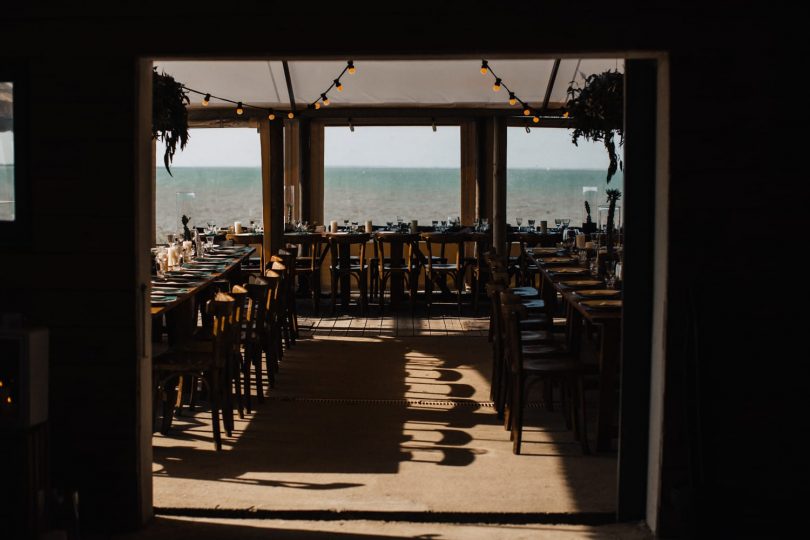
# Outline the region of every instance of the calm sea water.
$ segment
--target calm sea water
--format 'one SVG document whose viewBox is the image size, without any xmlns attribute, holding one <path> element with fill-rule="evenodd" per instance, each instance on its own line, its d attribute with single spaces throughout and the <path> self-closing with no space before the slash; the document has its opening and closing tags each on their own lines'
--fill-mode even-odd
<svg viewBox="0 0 810 540">
<path fill-rule="evenodd" d="M 381 224 L 401 216 L 406 220 L 416 219 L 424 224 L 458 215 L 460 206 L 460 169 L 422 168 L 383 168 L 337 167 L 325 169 L 324 220 L 372 221 Z M 261 219 L 261 174 L 259 168 L 206 168 L 175 168 L 171 178 L 162 167 L 157 170 L 157 230 L 160 238 L 180 228 L 180 216 L 184 213 L 191 216 L 193 224 L 203 225 L 208 221 L 221 225 Z M 548 220 L 552 226 L 554 218 L 570 218 L 574 224 L 585 220 L 583 200 L 589 200 L 593 210 L 593 219 L 597 220 L 597 206 L 605 201 L 605 170 L 589 170 L 509 169 L 507 179 L 507 217 L 511 224 L 520 216 L 525 226 L 527 219 Z M 620 172 L 611 182 L 610 187 L 623 188 L 623 178 Z M 583 193 L 583 188 L 597 189 Z M 195 193 L 192 197 L 184 193 Z"/>
</svg>

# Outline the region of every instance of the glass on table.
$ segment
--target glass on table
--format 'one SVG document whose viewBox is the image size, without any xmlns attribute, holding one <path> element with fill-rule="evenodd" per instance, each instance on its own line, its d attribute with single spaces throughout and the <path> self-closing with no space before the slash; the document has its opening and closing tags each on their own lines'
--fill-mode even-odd
<svg viewBox="0 0 810 540">
<path fill-rule="evenodd" d="M 516 220 L 515 219 L 518 229 L 519 232 L 520 230 L 522 225 L 522 221 L 523 221 L 522 217 L 517 217 Z"/>
<path fill-rule="evenodd" d="M 528 224 L 529 230 L 533 232 L 536 230 L 535 225 L 536 222 L 535 219 L 528 219 Z"/>
<path fill-rule="evenodd" d="M 393 221 L 389 220 L 390 221 L 386 221 L 387 229 L 389 231 L 391 231 L 393 227 Z"/>
<path fill-rule="evenodd" d="M 437 230 L 439 223 L 439 221 L 437 220 L 432 220 L 432 228 L 435 230 Z"/>
<path fill-rule="evenodd" d="M 570 224 L 571 220 L 570 218 L 564 218 L 561 220 L 564 228 L 568 228 Z"/>
<path fill-rule="evenodd" d="M 562 219 L 560 218 L 555 218 L 554 221 L 557 229 L 558 231 L 561 227 L 562 223 Z"/>
<path fill-rule="evenodd" d="M 357 221 L 352 221 L 351 224 L 351 228 L 352 232 L 359 232 L 359 222 Z"/>
<path fill-rule="evenodd" d="M 481 220 L 482 230 L 485 232 L 489 231 L 489 223 L 488 218 L 484 217 L 485 218 L 481 218 Z"/>
</svg>

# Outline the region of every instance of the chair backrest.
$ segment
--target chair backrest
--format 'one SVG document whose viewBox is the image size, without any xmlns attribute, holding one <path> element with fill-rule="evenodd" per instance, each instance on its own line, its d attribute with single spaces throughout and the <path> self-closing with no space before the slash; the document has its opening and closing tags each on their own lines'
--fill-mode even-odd
<svg viewBox="0 0 810 540">
<path fill-rule="evenodd" d="M 375 245 L 377 249 L 378 264 L 381 271 L 383 270 L 385 257 L 389 257 L 390 266 L 403 265 L 407 264 L 408 271 L 412 270 L 416 262 L 414 259 L 414 247 L 418 242 L 420 238 L 420 234 L 402 233 L 386 233 L 381 232 L 374 235 Z M 397 244 L 401 244 L 403 248 L 403 255 L 401 259 L 396 261 L 391 259 L 392 247 Z M 385 245 L 388 243 L 387 254 Z M 404 250 L 407 245 L 407 254 Z"/>
<path fill-rule="evenodd" d="M 525 315 L 526 311 L 523 305 L 509 301 L 507 297 L 513 295 L 503 292 L 500 294 L 501 300 L 501 316 L 503 323 L 504 350 L 509 362 L 511 370 L 513 374 L 519 374 L 522 369 L 522 355 L 520 325 L 520 321 Z"/>
<path fill-rule="evenodd" d="M 247 319 L 246 332 L 259 332 L 264 328 L 266 321 L 266 312 L 270 304 L 270 283 L 267 279 L 254 275 L 250 275 L 249 282 L 245 285 L 250 303 L 250 309 L 247 315 Z"/>
<path fill-rule="evenodd" d="M 310 271 L 314 271 L 319 268 L 321 256 L 321 246 L 324 240 L 323 236 L 319 234 L 313 234 L 291 235 L 284 235 L 287 242 L 285 247 L 289 252 L 292 247 L 297 247 L 296 260 L 305 259 L 306 265 L 298 266 L 299 269 L 305 269 L 308 265 Z"/>
<path fill-rule="evenodd" d="M 249 296 L 246 289 L 240 285 L 234 285 L 231 290 L 230 295 L 235 301 L 235 304 L 232 323 L 233 340 L 232 343 L 234 350 L 238 350 L 241 345 L 241 331 L 242 325 L 247 319 L 247 315 L 251 309 Z"/>
<path fill-rule="evenodd" d="M 428 254 L 428 268 L 432 271 L 432 266 L 435 246 L 440 246 L 439 257 L 445 258 L 445 249 L 447 245 L 456 245 L 457 250 L 455 264 L 458 271 L 463 266 L 464 256 L 464 244 L 466 235 L 461 233 L 434 233 L 422 233 L 421 238 L 425 241 Z"/>
<path fill-rule="evenodd" d="M 329 233 L 327 237 L 330 246 L 331 262 L 332 270 L 349 270 L 349 268 L 340 268 L 340 260 L 349 260 L 350 254 L 351 246 L 355 244 L 359 246 L 359 263 L 361 266 L 365 265 L 366 257 L 366 245 L 371 237 L 369 234 L 363 233 L 359 234 Z"/>
<path fill-rule="evenodd" d="M 214 365 L 218 367 L 224 366 L 227 359 L 231 352 L 232 348 L 233 333 L 232 330 L 236 301 L 231 295 L 223 293 L 217 293 L 213 299 L 208 301 L 206 308 L 207 313 L 212 317 L 212 348 Z"/>
</svg>

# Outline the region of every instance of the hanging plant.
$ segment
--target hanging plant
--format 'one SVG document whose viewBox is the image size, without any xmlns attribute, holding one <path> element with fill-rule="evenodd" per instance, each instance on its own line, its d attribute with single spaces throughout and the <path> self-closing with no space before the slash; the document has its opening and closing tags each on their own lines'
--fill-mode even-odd
<svg viewBox="0 0 810 540">
<path fill-rule="evenodd" d="M 156 66 L 153 70 L 153 99 L 152 122 L 152 139 L 165 142 L 165 151 L 163 159 L 166 170 L 171 175 L 170 166 L 179 143 L 180 151 L 184 149 L 189 139 L 188 116 L 186 106 L 190 101 L 184 87 L 172 77 L 164 73 L 158 75 Z"/>
<path fill-rule="evenodd" d="M 567 90 L 568 100 L 566 106 L 567 115 L 571 118 L 573 130 L 572 141 L 576 146 L 580 137 L 590 141 L 602 141 L 608 153 L 610 161 L 607 176 L 607 184 L 622 165 L 616 150 L 615 135 L 619 135 L 619 145 L 623 145 L 623 74 L 609 70 L 599 74 L 592 74 L 585 79 L 584 87 L 579 88 L 573 80 Z"/>
</svg>

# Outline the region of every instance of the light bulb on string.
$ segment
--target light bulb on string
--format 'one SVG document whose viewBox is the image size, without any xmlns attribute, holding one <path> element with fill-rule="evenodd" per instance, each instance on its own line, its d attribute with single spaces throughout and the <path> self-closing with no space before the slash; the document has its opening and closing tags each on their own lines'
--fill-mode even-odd
<svg viewBox="0 0 810 540">
<path fill-rule="evenodd" d="M 348 66 L 348 68 L 347 70 L 349 74 L 355 74 L 356 70 L 356 69 L 352 60 L 351 60 L 347 62 Z"/>
<path fill-rule="evenodd" d="M 500 78 L 496 78 L 496 80 L 492 88 L 494 92 L 498 92 L 501 88 L 501 82 L 502 82 Z"/>
<path fill-rule="evenodd" d="M 203 107 L 204 106 L 208 106 L 211 98 L 211 95 L 209 94 L 205 94 L 201 103 Z"/>
<path fill-rule="evenodd" d="M 244 110 L 242 102 L 238 102 L 236 109 L 236 114 L 238 115 L 242 115 L 244 112 Z"/>
<path fill-rule="evenodd" d="M 568 118 L 570 117 L 570 113 L 567 111 L 566 110 L 563 114 L 563 118 Z"/>
<path fill-rule="evenodd" d="M 272 121 L 275 120 L 276 116 L 273 110 L 270 110 L 268 114 L 268 120 Z"/>
<path fill-rule="evenodd" d="M 314 108 L 317 110 L 321 108 L 321 105 L 319 101 L 317 101 L 316 103 L 315 101 Z"/>
<path fill-rule="evenodd" d="M 516 96 L 514 92 L 510 92 L 509 97 L 509 104 L 511 105 L 515 105 L 517 101 Z"/>
<path fill-rule="evenodd" d="M 327 95 L 325 94 L 321 94 L 321 99 L 323 103 L 324 106 L 328 106 L 330 105 L 330 101 Z"/>
<path fill-rule="evenodd" d="M 335 88 L 339 91 L 343 91 L 343 86 L 339 79 L 335 79 L 337 80 L 334 80 Z"/>
<path fill-rule="evenodd" d="M 291 110 L 287 115 L 288 119 L 293 119 L 295 115 L 294 114 Z"/>
<path fill-rule="evenodd" d="M 528 116 L 531 114 L 531 110 L 528 106 L 524 108 L 523 113 L 524 116 Z"/>
<path fill-rule="evenodd" d="M 480 70 L 480 71 L 482 75 L 486 75 L 488 71 L 488 63 L 486 60 L 482 60 L 482 64 Z"/>
<path fill-rule="evenodd" d="M 534 124 L 539 123 L 540 119 L 539 117 L 535 115 L 532 120 Z"/>
</svg>

